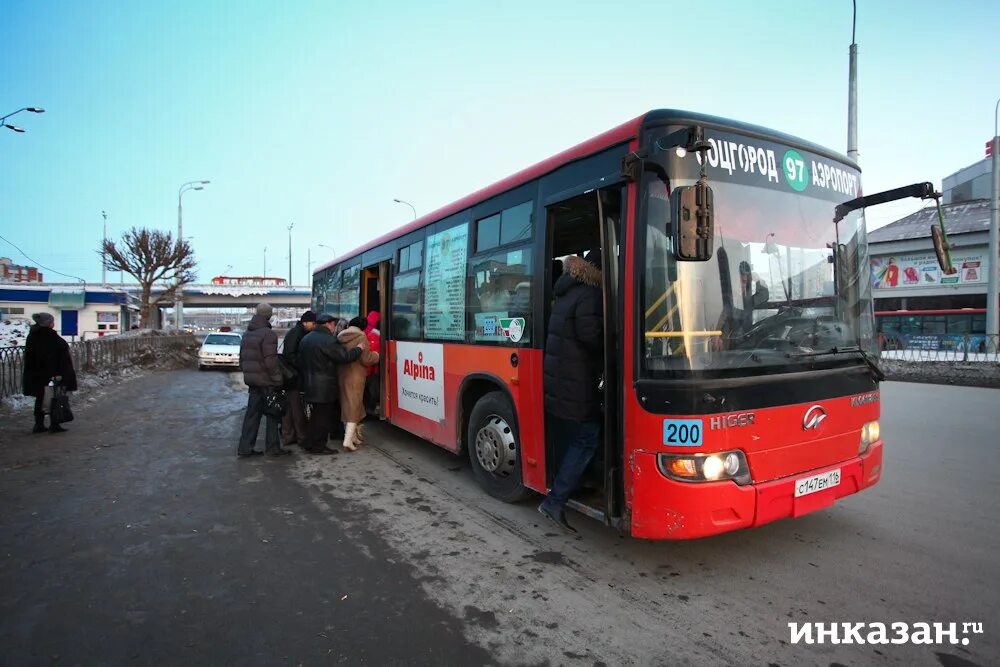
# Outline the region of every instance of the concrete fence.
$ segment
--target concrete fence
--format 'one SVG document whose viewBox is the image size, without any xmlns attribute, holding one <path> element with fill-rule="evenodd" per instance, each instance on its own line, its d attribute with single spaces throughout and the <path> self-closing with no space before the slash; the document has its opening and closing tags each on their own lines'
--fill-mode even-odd
<svg viewBox="0 0 1000 667">
<path fill-rule="evenodd" d="M 197 346 L 194 336 L 185 332 L 168 333 L 144 331 L 140 334 L 136 333 L 107 336 L 93 340 L 69 343 L 71 357 L 77 374 L 83 376 L 105 370 L 117 369 L 127 365 L 146 365 L 155 362 L 157 358 L 165 353 L 191 353 Z M 24 347 L 1 347 L 0 352 L 0 399 L 21 394 L 24 359 Z"/>
</svg>

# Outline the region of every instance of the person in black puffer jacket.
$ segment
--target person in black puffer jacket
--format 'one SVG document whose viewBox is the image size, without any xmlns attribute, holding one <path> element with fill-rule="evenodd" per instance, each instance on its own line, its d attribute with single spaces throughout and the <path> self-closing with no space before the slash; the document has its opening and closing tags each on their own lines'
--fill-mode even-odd
<svg viewBox="0 0 1000 667">
<path fill-rule="evenodd" d="M 240 355 L 240 367 L 244 375 L 244 382 L 250 389 L 238 449 L 238 456 L 242 458 L 253 456 L 261 418 L 265 417 L 265 449 L 269 455 L 278 456 L 290 454 L 279 445 L 279 418 L 263 413 L 269 393 L 280 390 L 282 383 L 282 377 L 278 363 L 277 336 L 272 329 L 269 321 L 273 313 L 272 307 L 266 303 L 259 303 L 241 342 Z"/>
<path fill-rule="evenodd" d="M 556 299 L 551 312 L 544 356 L 544 403 L 547 423 L 554 438 L 564 453 L 552 488 L 537 510 L 568 531 L 576 532 L 568 523 L 565 516 L 565 506 L 598 448 L 602 420 L 601 395 L 599 384 L 603 368 L 603 300 L 600 250 L 591 250 L 585 258 L 570 256 L 564 260 L 564 272 L 556 282 L 553 291 Z"/>
<path fill-rule="evenodd" d="M 304 443 L 306 439 L 306 420 L 301 390 L 301 380 L 302 368 L 299 359 L 299 345 L 303 337 L 315 328 L 317 316 L 312 310 L 307 310 L 293 328 L 288 331 L 283 340 L 281 356 L 284 362 L 289 366 L 295 369 L 298 375 L 294 380 L 285 384 L 287 404 L 287 409 L 283 418 L 281 429 L 283 438 L 283 445 L 288 446 L 297 442 Z"/>
<path fill-rule="evenodd" d="M 336 453 L 326 445 L 335 416 L 335 406 L 339 397 L 339 375 L 338 366 L 356 361 L 362 352 L 359 348 L 348 350 L 339 342 L 334 334 L 338 319 L 325 312 L 317 318 L 317 327 L 303 338 L 299 345 L 300 382 L 305 401 L 310 405 L 310 415 L 307 427 L 307 438 L 302 447 L 307 453 L 324 455 Z"/>
<path fill-rule="evenodd" d="M 58 382 L 67 391 L 77 391 L 77 380 L 68 344 L 54 329 L 54 318 L 51 314 L 42 312 L 32 315 L 35 324 L 31 326 L 25 343 L 23 377 L 23 395 L 35 397 L 34 412 L 35 423 L 33 433 L 45 432 L 43 401 L 46 386 L 54 378 L 60 378 Z M 48 430 L 53 433 L 66 431 L 60 424 L 52 422 Z"/>
</svg>

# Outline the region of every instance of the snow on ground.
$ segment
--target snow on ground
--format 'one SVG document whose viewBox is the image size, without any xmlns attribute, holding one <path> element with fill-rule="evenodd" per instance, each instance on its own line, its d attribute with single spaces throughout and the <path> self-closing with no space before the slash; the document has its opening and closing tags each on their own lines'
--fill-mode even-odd
<svg viewBox="0 0 1000 667">
<path fill-rule="evenodd" d="M 31 323 L 26 320 L 4 320 L 0 322 L 0 347 L 18 347 L 24 345 Z"/>
</svg>

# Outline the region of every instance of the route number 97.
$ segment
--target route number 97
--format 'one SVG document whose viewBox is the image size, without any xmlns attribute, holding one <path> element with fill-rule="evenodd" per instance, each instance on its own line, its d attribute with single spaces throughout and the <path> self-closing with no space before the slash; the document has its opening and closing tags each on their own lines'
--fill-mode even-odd
<svg viewBox="0 0 1000 667">
<path fill-rule="evenodd" d="M 703 425 L 701 420 L 693 419 L 687 420 L 664 420 L 663 425 L 663 444 L 669 446 L 689 446 L 694 447 L 702 445 L 703 439 Z"/>
</svg>

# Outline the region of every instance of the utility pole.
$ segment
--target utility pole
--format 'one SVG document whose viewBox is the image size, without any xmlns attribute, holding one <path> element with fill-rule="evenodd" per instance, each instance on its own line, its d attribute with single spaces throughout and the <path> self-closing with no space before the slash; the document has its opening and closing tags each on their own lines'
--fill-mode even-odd
<svg viewBox="0 0 1000 667">
<path fill-rule="evenodd" d="M 102 262 L 102 285 L 107 287 L 106 272 L 106 253 L 105 248 L 107 241 L 107 212 L 102 210 L 103 224 Z"/>
<path fill-rule="evenodd" d="M 267 254 L 267 248 L 265 245 L 264 249 L 263 262 L 263 275 L 262 277 L 266 278 L 267 276 L 267 266 L 266 262 Z"/>
<path fill-rule="evenodd" d="M 290 287 L 293 283 L 292 278 L 292 237 L 291 232 L 294 226 L 294 223 L 290 223 L 287 228 L 288 232 L 288 283 Z"/>
<path fill-rule="evenodd" d="M 849 57 L 849 98 L 847 155 L 853 162 L 858 162 L 857 113 L 857 45 L 855 41 L 856 27 L 856 0 L 852 0 L 853 9 L 852 28 L 852 42 L 850 46 Z"/>
<path fill-rule="evenodd" d="M 1000 254 L 998 250 L 1000 231 L 1000 130 L 998 130 L 998 115 L 1000 115 L 1000 98 L 995 105 L 994 132 L 992 144 L 991 180 L 992 184 L 991 201 L 991 213 L 989 235 L 989 245 L 987 267 L 988 273 L 987 312 L 986 333 L 995 338 L 1000 332 L 1000 309 L 1000 295 L 998 295 L 998 272 L 1000 272 Z M 995 351 L 1000 345 L 1000 340 L 993 338 L 992 343 Z"/>
</svg>

